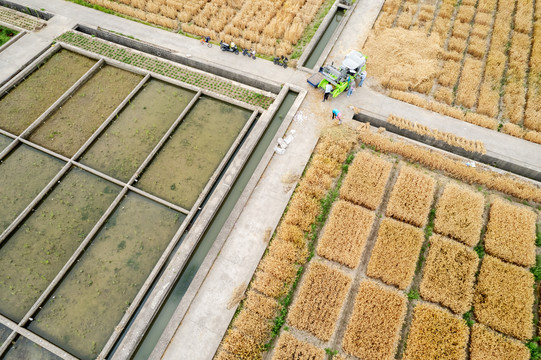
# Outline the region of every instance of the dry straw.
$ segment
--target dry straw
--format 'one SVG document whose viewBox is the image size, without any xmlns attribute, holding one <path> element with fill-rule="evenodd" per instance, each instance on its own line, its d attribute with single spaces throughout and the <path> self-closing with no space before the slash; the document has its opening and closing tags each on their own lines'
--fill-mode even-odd
<svg viewBox="0 0 541 360">
<path fill-rule="evenodd" d="M 381 157 L 378 157 L 367 152 L 359 152 L 348 170 L 348 173 L 340 190 L 340 197 L 353 203 L 367 207 L 374 210 L 380 205 L 389 176 L 392 169 L 392 163 Z"/>
<path fill-rule="evenodd" d="M 314 346 L 306 342 L 297 339 L 291 334 L 283 331 L 276 345 L 272 359 L 275 360 L 282 360 L 286 359 L 291 360 L 325 360 L 326 358 L 325 351 Z"/>
<path fill-rule="evenodd" d="M 364 250 L 366 241 L 370 233 L 375 216 L 374 213 L 363 208 L 340 199 L 333 207 L 328 221 L 324 229 L 324 233 L 318 243 L 317 252 L 320 256 L 347 266 L 354 269 L 359 263 L 362 254 Z"/>
<path fill-rule="evenodd" d="M 222 342 L 221 346 L 222 350 L 227 352 L 233 355 L 237 358 L 244 359 L 261 359 L 259 348 L 260 344 L 255 341 L 247 336 L 243 334 L 237 329 L 229 329 L 226 334 Z"/>
<path fill-rule="evenodd" d="M 398 154 L 414 162 L 418 162 L 434 170 L 441 170 L 447 175 L 471 184 L 475 183 L 483 185 L 490 189 L 497 190 L 524 200 L 533 201 L 541 203 L 541 189 L 535 185 L 531 183 L 510 175 L 497 173 L 481 167 L 472 168 L 466 165 L 463 161 L 455 159 L 440 152 L 430 150 L 426 148 L 401 141 L 397 141 L 385 136 L 371 132 L 369 126 L 361 126 L 358 132 L 359 139 L 366 143 L 375 147 L 381 151 Z"/>
<path fill-rule="evenodd" d="M 483 142 L 479 141 L 469 140 L 463 137 L 457 136 L 452 133 L 443 132 L 436 129 L 433 129 L 418 123 L 413 123 L 406 119 L 391 114 L 387 119 L 388 122 L 402 129 L 406 129 L 417 133 L 424 136 L 428 136 L 446 143 L 463 149 L 472 152 L 477 152 L 482 154 L 486 154 L 486 150 Z"/>
<path fill-rule="evenodd" d="M 270 331 L 273 325 L 273 323 L 269 319 L 261 318 L 259 315 L 247 309 L 244 311 L 240 312 L 238 316 L 234 320 L 232 325 L 239 331 L 243 334 L 251 338 L 255 342 L 260 344 L 264 343 L 269 340 L 270 335 Z"/>
<path fill-rule="evenodd" d="M 392 190 L 386 212 L 386 215 L 409 223 L 416 226 L 423 227 L 426 225 L 435 190 L 436 181 L 430 176 L 422 173 L 408 166 L 403 165 L 400 170 L 397 180 Z"/>
<path fill-rule="evenodd" d="M 391 219 L 383 219 L 378 232 L 376 243 L 371 255 L 366 272 L 368 276 L 380 279 L 386 283 L 404 289 L 408 287 L 414 275 L 416 265 L 424 238 L 423 230 L 404 223 Z"/>
<path fill-rule="evenodd" d="M 460 241 L 469 246 L 474 246 L 479 241 L 481 230 L 483 225 L 484 197 L 479 193 L 462 186 L 453 183 L 446 186 L 444 191 L 437 204 L 434 230 L 439 233 Z"/>
<path fill-rule="evenodd" d="M 247 292 L 246 298 L 244 302 L 244 307 L 259 315 L 260 317 L 268 319 L 272 319 L 276 314 L 278 310 L 279 306 L 278 302 L 274 299 L 267 297 L 256 292 L 251 290 Z"/>
<path fill-rule="evenodd" d="M 532 309 L 534 302 L 534 296 L 533 292 L 534 280 L 533 274 L 525 269 L 502 261 L 487 254 L 483 259 L 474 297 L 474 312 L 478 321 L 498 331 L 522 340 L 531 339 L 533 332 L 533 316 Z"/>
<path fill-rule="evenodd" d="M 525 345 L 518 341 L 504 336 L 479 323 L 475 323 L 472 328 L 470 350 L 470 360 L 484 360 L 488 359 L 493 360 L 507 360 L 511 359 L 516 360 L 530 360 L 530 351 Z"/>
<path fill-rule="evenodd" d="M 399 339 L 399 335 L 407 308 L 407 300 L 403 293 L 385 288 L 375 282 L 366 280 L 361 282 L 355 301 L 353 311 L 346 330 L 342 344 L 344 351 L 361 359 L 370 360 L 382 360 L 393 359 Z"/>
<path fill-rule="evenodd" d="M 252 288 L 256 290 L 269 297 L 275 297 L 275 298 L 284 294 L 286 290 L 286 287 L 283 281 L 271 274 L 262 270 L 258 269 L 255 274 L 255 277 L 252 282 Z"/>
<path fill-rule="evenodd" d="M 277 257 L 266 255 L 259 265 L 259 269 L 260 269 L 276 278 L 285 283 L 291 282 L 295 277 L 297 271 L 297 267 L 295 264 L 283 259 Z"/>
<path fill-rule="evenodd" d="M 425 360 L 440 359 L 459 360 L 466 359 L 466 349 L 469 333 L 469 329 L 464 320 L 453 315 L 447 311 L 430 304 L 420 303 L 415 306 L 410 331 L 407 340 L 407 346 L 404 356 L 404 360 Z"/>
<path fill-rule="evenodd" d="M 335 326 L 344 301 L 350 286 L 351 278 L 339 270 L 334 269 L 321 263 L 316 262 L 312 262 L 304 279 L 298 295 L 294 301 L 288 316 L 288 323 L 298 329 L 307 331 L 323 341 L 328 341 L 334 332 Z"/>
<path fill-rule="evenodd" d="M 477 95 L 481 80 L 481 76 L 483 67 L 483 62 L 474 58 L 467 58 L 465 61 L 457 92 L 457 104 L 470 108 L 474 107 L 477 101 Z"/>
<path fill-rule="evenodd" d="M 494 201 L 491 206 L 485 239 L 485 250 L 490 254 L 498 257 L 504 260 L 523 266 L 531 266 L 535 265 L 536 237 L 536 220 L 537 216 L 534 211 L 529 208 L 511 203 L 498 197 Z"/>
<path fill-rule="evenodd" d="M 479 259 L 476 252 L 469 248 L 452 240 L 450 240 L 438 235 L 433 235 L 430 239 L 430 247 L 420 286 L 420 293 L 423 299 L 440 304 L 451 309 L 454 313 L 461 314 L 466 312 L 470 309 L 473 297 L 473 289 L 474 281 Z"/>
</svg>

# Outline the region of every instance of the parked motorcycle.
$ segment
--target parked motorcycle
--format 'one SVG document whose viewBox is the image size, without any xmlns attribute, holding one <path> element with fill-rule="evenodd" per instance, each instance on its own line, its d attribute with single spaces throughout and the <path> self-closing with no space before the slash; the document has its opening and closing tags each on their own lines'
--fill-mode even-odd
<svg viewBox="0 0 541 360">
<path fill-rule="evenodd" d="M 289 61 L 287 57 L 284 57 L 283 55 L 279 57 L 275 57 L 273 60 L 273 62 L 275 65 L 282 66 L 285 68 L 289 67 L 288 66 L 288 61 Z"/>
<path fill-rule="evenodd" d="M 243 56 L 247 56 L 246 55 L 250 58 L 256 59 L 256 54 L 255 50 L 249 49 L 251 50 L 245 49 L 243 49 Z"/>
<path fill-rule="evenodd" d="M 237 47 L 234 43 L 231 43 L 231 45 L 222 41 L 220 41 L 220 47 L 222 51 L 227 51 L 235 53 L 237 56 L 239 53 L 239 51 Z"/>
</svg>

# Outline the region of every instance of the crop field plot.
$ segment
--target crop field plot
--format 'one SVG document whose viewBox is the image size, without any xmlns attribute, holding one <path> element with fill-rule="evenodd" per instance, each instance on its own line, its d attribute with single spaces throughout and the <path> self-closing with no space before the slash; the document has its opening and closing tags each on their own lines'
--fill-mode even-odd
<svg viewBox="0 0 541 360">
<path fill-rule="evenodd" d="M 433 305 L 422 303 L 415 305 L 410 331 L 407 340 L 407 346 L 403 359 L 412 360 L 437 359 L 435 358 L 460 360 L 466 358 L 466 350 L 469 334 L 469 329 L 464 320 L 444 310 Z"/>
<path fill-rule="evenodd" d="M 476 252 L 469 248 L 452 240 L 447 239 L 438 235 L 433 235 L 430 239 L 430 246 L 420 286 L 420 294 L 424 300 L 435 302 L 451 309 L 454 313 L 461 314 L 466 312 L 470 309 L 473 297 L 473 286 L 478 264 L 478 256 Z"/>
<path fill-rule="evenodd" d="M 380 225 L 375 246 L 370 257 L 366 274 L 371 277 L 380 279 L 389 285 L 393 285 L 403 290 L 408 287 L 411 282 L 414 275 L 416 265 L 424 238 L 424 235 L 422 230 L 413 226 L 391 219 L 384 219 Z"/>
<path fill-rule="evenodd" d="M 533 332 L 533 317 L 532 308 L 534 301 L 533 287 L 534 283 L 533 274 L 523 268 L 503 262 L 487 254 L 482 262 L 474 297 L 474 312 L 478 321 L 498 331 L 521 340 L 531 339 Z"/>
<path fill-rule="evenodd" d="M 405 295 L 395 290 L 388 289 L 372 281 L 363 281 L 360 285 L 355 301 L 354 309 L 347 327 L 342 344 L 344 351 L 361 359 L 374 360 L 393 359 L 398 344 L 399 334 L 406 312 L 407 301 Z"/>
<path fill-rule="evenodd" d="M 318 255 L 333 261 L 335 261 L 351 268 L 357 267 L 365 247 L 366 240 L 371 230 L 375 215 L 371 212 L 359 206 L 350 203 L 346 201 L 340 200 L 334 206 L 331 212 L 329 221 L 325 228 L 324 233 L 318 244 L 317 251 Z"/>
<path fill-rule="evenodd" d="M 348 173 L 340 190 L 340 195 L 342 199 L 347 200 L 358 205 L 364 206 L 370 209 L 375 210 L 381 203 L 385 188 L 392 169 L 392 163 L 382 158 L 366 152 L 359 152 L 356 156 L 353 162 L 349 168 Z"/>
<path fill-rule="evenodd" d="M 529 0 L 479 0 L 473 1 L 445 0 L 429 2 L 421 0 L 402 1 L 386 0 L 363 51 L 371 60 L 368 71 L 376 78 L 390 96 L 436 112 L 494 130 L 498 129 L 498 124 L 513 124 L 501 130 L 511 135 L 540 143 L 541 139 L 541 85 L 537 75 L 541 69 L 541 27 L 537 21 L 541 13 L 541 3 Z M 413 53 L 409 49 L 423 49 Z"/>
<path fill-rule="evenodd" d="M 434 195 L 436 182 L 433 177 L 422 173 L 404 165 L 401 169 L 396 182 L 393 188 L 386 211 L 386 215 L 419 227 L 424 227 L 428 220 L 428 216 Z"/>
<path fill-rule="evenodd" d="M 351 278 L 340 271 L 318 262 L 312 263 L 301 286 L 299 295 L 293 303 L 289 314 L 288 321 L 291 325 L 298 329 L 307 331 L 323 341 L 328 341 L 334 330 L 335 325 L 343 303 L 350 286 Z"/>
<path fill-rule="evenodd" d="M 485 247 L 487 252 L 492 255 L 513 263 L 524 266 L 531 266 L 535 265 L 535 253 L 536 221 L 537 217 L 534 211 L 529 208 L 513 204 L 508 201 L 498 197 L 494 201 L 491 206 L 485 239 Z"/>
<path fill-rule="evenodd" d="M 283 332 L 278 341 L 272 359 L 275 360 L 289 359 L 294 360 L 324 360 L 326 357 L 325 351 L 305 342 L 299 340 L 287 332 Z"/>
<path fill-rule="evenodd" d="M 242 48 L 254 48 L 259 54 L 272 55 L 290 55 L 295 45 L 299 42 L 305 30 L 315 18 L 325 0 L 298 0 L 290 1 L 250 0 L 246 1 L 234 0 L 194 0 L 190 1 L 170 0 L 125 0 L 118 2 L 110 0 L 87 0 L 87 3 L 97 5 L 131 17 L 140 20 L 164 27 L 199 36 L 210 36 L 212 40 L 217 41 L 222 40 L 229 43 L 233 41 Z"/>
<path fill-rule="evenodd" d="M 471 333 L 470 354 L 470 360 L 482 360 L 486 359 L 501 360 L 513 359 L 516 360 L 530 360 L 530 351 L 524 344 L 519 341 L 504 336 L 491 330 L 482 324 L 477 323 L 473 325 Z"/>
<path fill-rule="evenodd" d="M 459 241 L 471 247 L 477 244 L 479 240 L 483 224 L 484 198 L 482 194 L 456 184 L 450 184 L 446 186 L 442 195 L 437 203 L 435 220 L 434 225 L 434 231 Z"/>
</svg>

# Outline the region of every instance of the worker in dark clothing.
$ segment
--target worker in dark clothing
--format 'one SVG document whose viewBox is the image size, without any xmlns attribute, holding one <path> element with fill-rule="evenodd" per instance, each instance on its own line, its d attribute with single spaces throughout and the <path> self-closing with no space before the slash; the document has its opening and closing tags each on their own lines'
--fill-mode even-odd
<svg viewBox="0 0 541 360">
<path fill-rule="evenodd" d="M 323 100 L 323 102 L 327 100 L 329 96 L 333 89 L 332 85 L 328 83 L 327 83 L 325 87 L 325 92 Z"/>
</svg>

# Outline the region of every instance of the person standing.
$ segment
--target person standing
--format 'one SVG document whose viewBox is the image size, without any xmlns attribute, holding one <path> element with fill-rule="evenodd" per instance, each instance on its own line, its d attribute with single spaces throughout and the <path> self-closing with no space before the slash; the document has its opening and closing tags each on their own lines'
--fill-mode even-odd
<svg viewBox="0 0 541 360">
<path fill-rule="evenodd" d="M 325 87 L 325 92 L 323 100 L 323 102 L 327 100 L 329 96 L 333 89 L 332 85 L 329 83 L 327 83 Z"/>
<path fill-rule="evenodd" d="M 367 75 L 367 73 L 364 69 L 360 74 L 360 80 L 359 87 L 362 87 L 364 81 Z"/>
<path fill-rule="evenodd" d="M 347 97 L 351 96 L 354 91 L 355 91 L 355 87 L 354 84 L 350 84 L 347 92 Z"/>
</svg>

